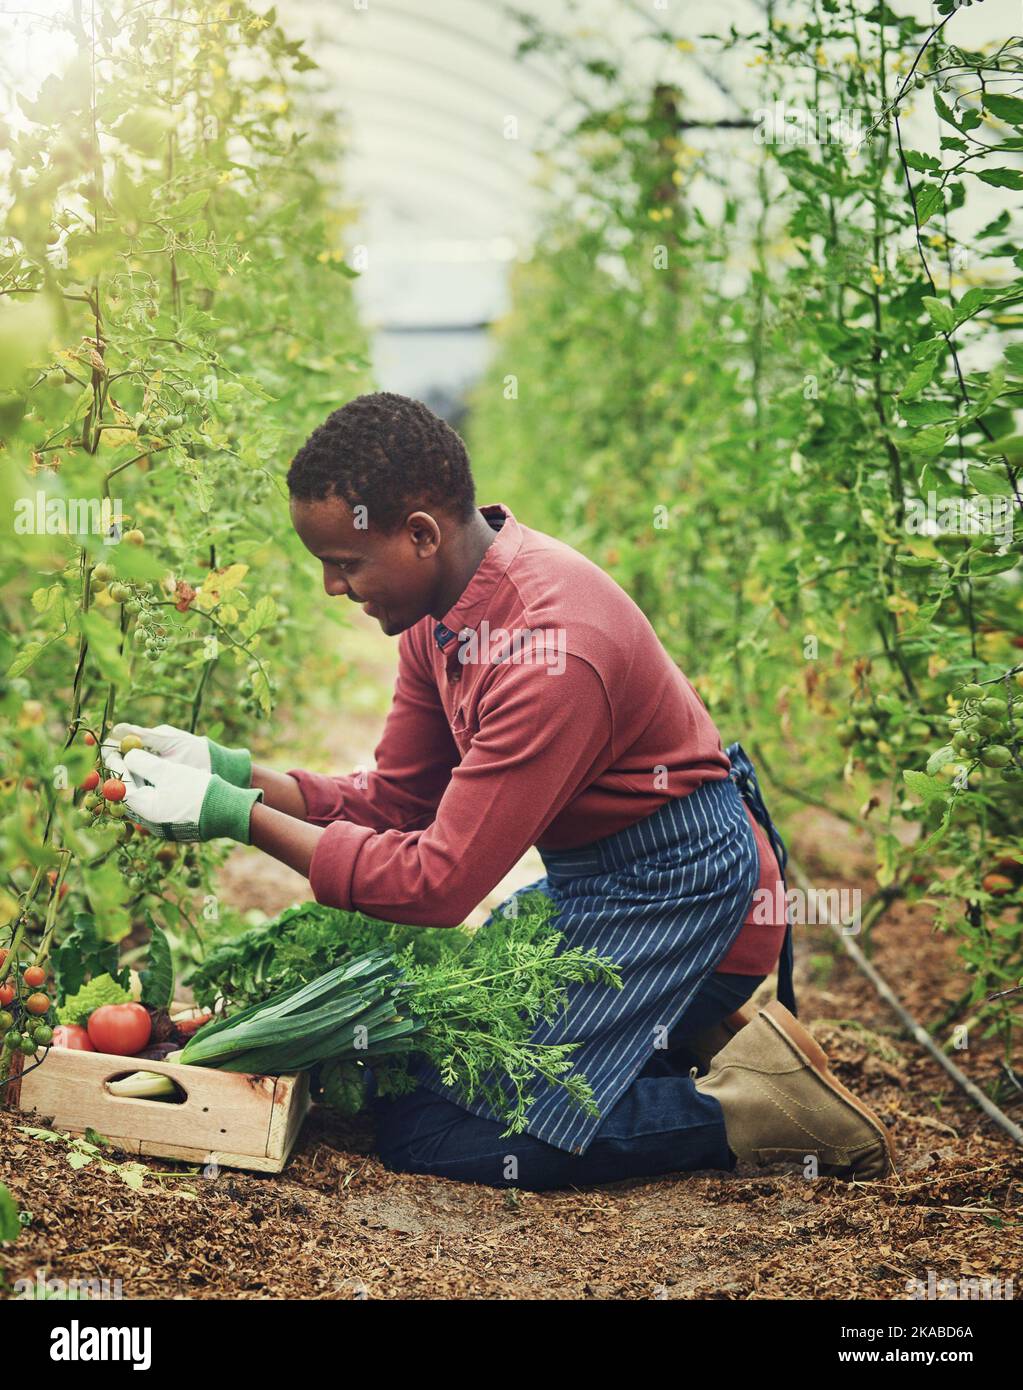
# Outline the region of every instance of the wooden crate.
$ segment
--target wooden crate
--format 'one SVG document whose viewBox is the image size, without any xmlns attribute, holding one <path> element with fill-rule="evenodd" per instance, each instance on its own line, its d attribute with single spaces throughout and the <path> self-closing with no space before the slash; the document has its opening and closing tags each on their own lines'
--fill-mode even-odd
<svg viewBox="0 0 1023 1390">
<path fill-rule="evenodd" d="M 265 1076 L 92 1052 L 53 1048 L 42 1064 L 21 1075 L 19 1109 L 51 1118 L 55 1129 L 77 1133 L 93 1128 L 130 1153 L 276 1173 L 284 1167 L 309 1106 L 308 1074 Z M 115 1096 L 106 1089 L 106 1083 L 139 1069 L 168 1075 L 186 1092 L 182 1103 Z"/>
</svg>

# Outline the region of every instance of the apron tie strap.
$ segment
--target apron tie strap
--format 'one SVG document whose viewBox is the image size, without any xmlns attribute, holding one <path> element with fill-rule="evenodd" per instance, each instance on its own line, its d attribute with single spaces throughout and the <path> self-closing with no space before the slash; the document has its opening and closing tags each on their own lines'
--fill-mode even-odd
<svg viewBox="0 0 1023 1390">
<path fill-rule="evenodd" d="M 767 810 L 753 764 L 741 745 L 736 741 L 725 750 L 731 762 L 730 775 L 757 821 L 766 834 L 777 859 L 784 886 L 788 855 L 784 843 Z M 795 1015 L 797 1011 L 793 982 L 794 956 L 792 923 L 786 908 L 787 924 L 778 966 L 778 1000 Z"/>
</svg>

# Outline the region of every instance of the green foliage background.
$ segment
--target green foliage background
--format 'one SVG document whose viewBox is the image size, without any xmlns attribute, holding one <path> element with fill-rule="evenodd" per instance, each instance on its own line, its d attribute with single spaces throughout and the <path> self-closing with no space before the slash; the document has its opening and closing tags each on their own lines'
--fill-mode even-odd
<svg viewBox="0 0 1023 1390">
<path fill-rule="evenodd" d="M 767 140 L 762 115 L 734 111 L 737 127 L 713 140 L 688 135 L 684 84 L 626 98 L 616 56 L 594 32 L 569 42 L 529 19 L 523 44 L 601 80 L 604 96 L 585 105 L 573 133 L 553 154 L 571 190 L 553 205 L 534 257 L 519 269 L 492 369 L 475 395 L 469 440 L 485 500 L 503 500 L 528 524 L 557 533 L 610 571 L 645 610 L 671 653 L 696 683 L 727 740 L 738 736 L 759 761 L 776 805 L 827 805 L 873 832 L 880 892 L 868 919 L 897 894 L 931 899 L 960 938 L 970 986 L 964 1006 L 1014 986 L 1023 976 L 1021 875 L 992 886 L 991 868 L 1021 847 L 1023 601 L 1020 586 L 1023 359 L 1019 189 L 1023 188 L 1023 106 L 1020 39 L 971 50 L 969 14 L 941 5 L 934 33 L 882 4 L 826 0 L 782 6 L 761 30 L 704 40 L 705 48 L 739 48 L 759 82 L 762 111 L 776 101 L 842 115 L 865 139 Z M 993 498 L 1016 523 L 1016 534 L 929 534 L 916 521 L 930 494 L 935 508 Z M 926 148 L 910 148 L 905 113 L 933 106 L 940 135 Z M 977 1011 L 1011 1043 L 1019 994 Z M 1005 205 L 984 223 L 973 209 L 980 185 L 998 189 Z M 666 30 L 649 42 L 693 50 Z M 982 695 L 964 705 L 964 683 L 982 681 Z"/>
<path fill-rule="evenodd" d="M 0 852 L 0 917 L 30 954 L 73 926 L 77 952 L 96 959 L 141 922 L 147 905 L 179 937 L 193 931 L 196 893 L 224 849 L 189 847 L 184 857 L 128 833 L 106 809 L 91 817 L 75 789 L 96 762 L 96 741 L 116 719 L 194 727 L 229 744 L 252 742 L 255 721 L 270 714 L 281 671 L 295 704 L 325 676 L 331 656 L 305 602 L 304 553 L 287 522 L 284 474 L 293 451 L 330 409 L 370 387 L 366 347 L 353 307 L 344 240 L 350 212 L 330 198 L 341 144 L 334 122 L 311 104 L 304 75 L 314 64 L 268 12 L 207 0 L 91 5 L 69 0 L 52 20 L 55 46 L 71 55 L 62 71 L 19 96 L 20 114 L 2 133 L 0 272 L 0 508 L 15 519 L 13 543 L 4 547 L 0 644 Z M 110 501 L 116 521 L 144 536 L 109 545 L 99 527 L 80 534 L 61 503 Z M 56 911 L 64 884 L 72 894 Z"/>
</svg>

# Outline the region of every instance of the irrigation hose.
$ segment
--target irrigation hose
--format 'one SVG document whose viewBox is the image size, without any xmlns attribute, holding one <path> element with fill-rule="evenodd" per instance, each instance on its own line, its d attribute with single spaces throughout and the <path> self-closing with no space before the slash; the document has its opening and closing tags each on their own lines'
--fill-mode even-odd
<svg viewBox="0 0 1023 1390">
<path fill-rule="evenodd" d="M 1023 1148 L 1023 1129 L 990 1100 L 940 1049 L 928 1033 L 913 1017 L 875 967 L 866 957 L 859 945 L 832 920 L 825 906 L 820 904 L 820 917 L 831 929 L 841 943 L 846 953 L 871 983 L 878 994 L 895 1014 L 909 1035 L 929 1054 L 984 1113 L 1019 1145 Z M 811 886 L 806 876 L 790 856 L 786 868 L 804 893 L 809 893 Z"/>
</svg>

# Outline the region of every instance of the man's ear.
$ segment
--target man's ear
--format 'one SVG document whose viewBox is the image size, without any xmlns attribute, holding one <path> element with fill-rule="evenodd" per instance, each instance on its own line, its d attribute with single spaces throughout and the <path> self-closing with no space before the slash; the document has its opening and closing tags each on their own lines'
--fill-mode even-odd
<svg viewBox="0 0 1023 1390">
<path fill-rule="evenodd" d="M 435 518 L 430 514 L 423 511 L 411 513 L 406 522 L 407 532 L 420 558 L 427 558 L 436 552 L 441 542 L 441 529 Z"/>
</svg>

